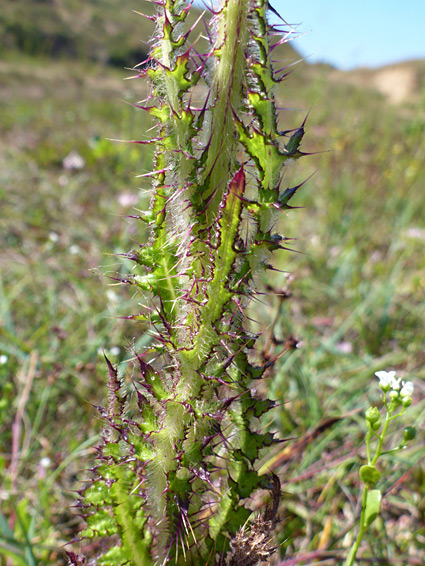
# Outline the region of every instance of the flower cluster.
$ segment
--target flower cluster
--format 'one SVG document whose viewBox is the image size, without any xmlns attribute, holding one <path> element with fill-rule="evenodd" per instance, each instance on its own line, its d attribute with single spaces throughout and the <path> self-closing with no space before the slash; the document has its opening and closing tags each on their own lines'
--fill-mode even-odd
<svg viewBox="0 0 425 566">
<path fill-rule="evenodd" d="M 385 393 L 389 392 L 390 400 L 396 401 L 400 401 L 403 406 L 409 406 L 412 401 L 412 396 L 414 388 L 413 383 L 409 381 L 405 381 L 400 378 L 396 378 L 396 371 L 378 371 L 374 373 L 378 377 L 381 390 Z"/>
</svg>

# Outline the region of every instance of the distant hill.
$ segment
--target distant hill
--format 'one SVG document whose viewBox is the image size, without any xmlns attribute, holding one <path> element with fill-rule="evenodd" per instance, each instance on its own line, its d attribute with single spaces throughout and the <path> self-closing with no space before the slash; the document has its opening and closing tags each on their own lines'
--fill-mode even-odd
<svg viewBox="0 0 425 566">
<path fill-rule="evenodd" d="M 149 15 L 154 14 L 154 7 L 152 3 L 142 0 L 48 0 L 0 0 L 0 52 L 20 51 L 32 55 L 41 55 L 57 58 L 68 58 L 94 61 L 121 67 L 130 67 L 146 59 L 149 48 L 147 42 L 151 36 L 154 26 L 153 22 L 132 12 L 136 10 Z M 277 50 L 278 58 L 293 61 L 300 58 L 291 45 L 285 45 Z M 195 17 L 192 9 L 192 20 Z"/>
<path fill-rule="evenodd" d="M 387 97 L 389 101 L 396 104 L 406 101 L 414 101 L 420 97 L 421 93 L 425 93 L 425 59 L 392 64 L 376 69 L 361 68 L 346 72 L 334 70 L 330 73 L 330 77 L 353 85 L 361 88 L 374 89 Z"/>
<path fill-rule="evenodd" d="M 0 0 L 0 47 L 2 51 L 18 50 L 31 55 L 41 55 L 58 58 L 69 58 L 94 61 L 121 66 L 131 66 L 146 58 L 148 47 L 145 42 L 149 39 L 153 25 L 150 21 L 131 12 L 136 8 L 140 8 L 141 2 L 134 0 L 89 0 Z M 153 12 L 153 6 L 147 2 L 143 2 L 143 7 L 148 14 Z"/>
</svg>

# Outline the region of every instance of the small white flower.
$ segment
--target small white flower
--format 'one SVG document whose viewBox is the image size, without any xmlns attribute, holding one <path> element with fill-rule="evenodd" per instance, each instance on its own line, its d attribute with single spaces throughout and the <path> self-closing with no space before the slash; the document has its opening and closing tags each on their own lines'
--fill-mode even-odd
<svg viewBox="0 0 425 566">
<path fill-rule="evenodd" d="M 380 384 L 379 384 L 382 390 L 386 390 L 398 388 L 397 385 L 398 380 L 395 378 L 396 372 L 394 371 L 387 372 L 385 371 L 378 371 L 374 373 L 378 377 Z"/>
<path fill-rule="evenodd" d="M 80 251 L 80 247 L 78 245 L 74 244 L 69 247 L 69 252 L 71 255 L 75 255 L 79 253 Z"/>
<path fill-rule="evenodd" d="M 411 397 L 413 393 L 414 387 L 412 382 L 408 381 L 406 382 L 402 382 L 402 387 L 400 393 L 400 397 L 403 398 Z"/>
<path fill-rule="evenodd" d="M 343 341 L 336 344 L 336 349 L 342 353 L 347 354 L 349 354 L 353 352 L 353 345 L 349 342 L 348 342 Z"/>
<path fill-rule="evenodd" d="M 49 240 L 54 243 L 58 242 L 60 238 L 59 239 L 59 235 L 55 232 L 54 233 L 53 231 L 49 233 Z"/>
<path fill-rule="evenodd" d="M 116 346 L 115 346 L 110 349 L 110 354 L 113 356 L 118 356 L 120 353 L 120 348 Z"/>
<path fill-rule="evenodd" d="M 121 206 L 126 207 L 134 206 L 137 202 L 138 198 L 137 195 L 130 193 L 121 193 L 118 197 L 118 201 Z"/>
<path fill-rule="evenodd" d="M 40 466 L 43 468 L 47 468 L 51 465 L 51 461 L 49 457 L 43 457 L 40 461 Z"/>
<path fill-rule="evenodd" d="M 63 167 L 68 170 L 78 170 L 82 169 L 85 165 L 85 161 L 81 155 L 77 151 L 73 150 L 63 159 L 62 164 Z"/>
<path fill-rule="evenodd" d="M 4 365 L 6 364 L 8 360 L 8 356 L 3 354 L 4 355 L 0 355 L 0 365 Z"/>
</svg>

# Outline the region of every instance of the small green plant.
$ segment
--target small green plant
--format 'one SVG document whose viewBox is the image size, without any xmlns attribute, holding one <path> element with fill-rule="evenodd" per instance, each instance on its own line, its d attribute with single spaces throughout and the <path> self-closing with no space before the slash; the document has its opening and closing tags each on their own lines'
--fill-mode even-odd
<svg viewBox="0 0 425 566">
<path fill-rule="evenodd" d="M 407 443 L 415 438 L 416 432 L 414 427 L 406 427 L 403 432 L 403 440 L 396 448 L 383 452 L 384 443 L 390 423 L 404 414 L 406 410 L 412 403 L 413 384 L 409 382 L 404 382 L 399 378 L 395 378 L 396 372 L 377 371 L 375 375 L 379 378 L 382 395 L 382 403 L 386 413 L 383 424 L 380 410 L 376 407 L 370 407 L 365 414 L 368 430 L 365 437 L 367 456 L 367 464 L 361 467 L 359 473 L 361 481 L 363 485 L 362 504 L 359 529 L 357 537 L 345 561 L 345 566 L 352 566 L 355 562 L 356 556 L 363 538 L 369 527 L 379 515 L 383 491 L 375 486 L 380 480 L 381 474 L 377 467 L 378 459 L 383 455 L 396 452 L 406 447 Z"/>
<path fill-rule="evenodd" d="M 261 419 L 276 403 L 258 396 L 255 386 L 267 369 L 252 362 L 249 354 L 258 338 L 249 331 L 247 308 L 256 294 L 257 278 L 272 267 L 269 256 L 276 250 L 286 250 L 288 240 L 274 231 L 278 215 L 287 208 L 298 187 L 282 188 L 284 164 L 304 154 L 299 150 L 305 127 L 283 132 L 278 131 L 273 89 L 286 75 L 286 70 L 274 71 L 270 55 L 276 46 L 288 40 L 288 33 L 268 23 L 268 3 L 264 0 L 225 0 L 206 25 L 207 45 L 203 55 L 191 42 L 190 29 L 184 28 L 190 7 L 179 0 L 159 1 L 152 52 L 139 75 L 149 79 L 153 92 L 146 103 L 137 104 L 155 118 L 157 135 L 152 139 L 133 142 L 155 145 L 154 170 L 148 175 L 152 180 L 151 208 L 136 217 L 150 229 L 150 239 L 126 255 L 135 264 L 135 271 L 119 281 L 141 291 L 144 305 L 132 318 L 151 329 L 152 345 L 143 352 L 133 352 L 137 368 L 129 381 L 120 378 L 117 370 L 109 361 L 109 404 L 100 411 L 105 424 L 91 483 L 82 492 L 80 507 L 88 523 L 82 537 L 110 540 L 97 558 L 98 565 L 208 564 L 249 565 L 268 560 L 274 551 L 271 536 L 276 520 L 281 485 L 276 476 L 258 474 L 260 451 L 279 441 L 261 425 Z M 253 514 L 248 501 L 258 489 L 271 490 L 271 501 L 260 514 Z M 86 560 L 70 552 L 71 563 L 82 564 Z"/>
</svg>

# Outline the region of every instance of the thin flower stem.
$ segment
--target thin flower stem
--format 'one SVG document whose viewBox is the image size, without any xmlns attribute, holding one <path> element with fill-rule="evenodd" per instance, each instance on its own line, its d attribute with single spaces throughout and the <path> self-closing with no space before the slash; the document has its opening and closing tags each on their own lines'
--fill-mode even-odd
<svg viewBox="0 0 425 566">
<path fill-rule="evenodd" d="M 390 412 L 388 408 L 382 432 L 380 436 L 379 437 L 378 444 L 375 455 L 371 463 L 374 466 L 379 458 L 382 452 L 383 444 L 388 428 L 389 425 L 392 419 L 390 416 Z"/>
<path fill-rule="evenodd" d="M 370 428 L 366 435 L 366 444 L 368 465 L 374 466 L 382 453 L 383 443 L 390 423 L 393 418 L 398 415 L 391 417 L 391 407 L 384 398 L 384 404 L 386 408 L 386 415 L 384 425 L 380 435 L 374 433 Z M 367 528 L 365 517 L 367 505 L 367 501 L 370 488 L 370 485 L 364 485 L 362 501 L 362 508 L 360 518 L 360 528 L 355 542 L 350 551 L 344 566 L 351 566 L 354 564 L 358 550 L 363 539 Z M 374 457 L 371 459 L 371 442 L 372 434 L 378 439 L 378 443 Z"/>
<path fill-rule="evenodd" d="M 362 502 L 362 507 L 360 519 L 360 526 L 356 541 L 350 550 L 349 554 L 344 565 L 345 566 L 351 566 L 354 564 L 358 550 L 363 539 L 366 529 L 365 515 L 366 511 L 367 501 L 369 490 L 369 485 L 364 487 Z"/>
<path fill-rule="evenodd" d="M 370 429 L 366 435 L 366 439 L 367 455 L 368 464 L 370 465 L 371 463 L 371 456 L 370 443 L 372 435 L 372 431 Z M 377 436 L 376 434 L 375 436 Z"/>
</svg>

